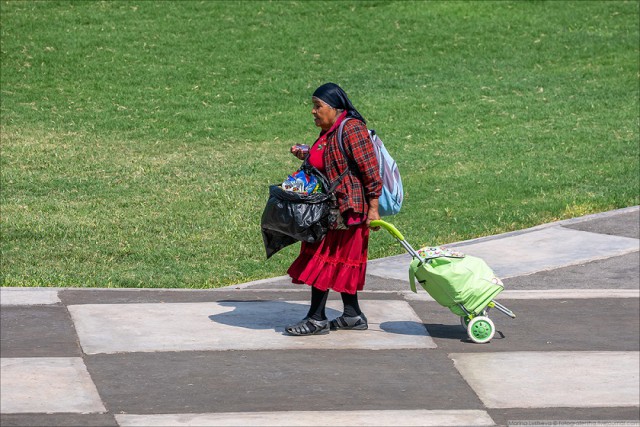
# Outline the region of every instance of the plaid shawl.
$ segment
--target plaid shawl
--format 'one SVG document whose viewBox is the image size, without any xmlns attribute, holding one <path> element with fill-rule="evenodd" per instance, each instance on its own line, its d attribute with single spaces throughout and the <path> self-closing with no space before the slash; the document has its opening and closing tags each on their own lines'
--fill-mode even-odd
<svg viewBox="0 0 640 427">
<path fill-rule="evenodd" d="M 336 189 L 336 194 L 341 214 L 352 208 L 355 213 L 367 214 L 368 210 L 368 200 L 378 198 L 382 191 L 382 182 L 379 171 L 379 166 L 376 155 L 365 124 L 358 120 L 349 120 L 343 128 L 343 145 L 349 161 L 342 155 L 338 144 L 337 131 L 334 131 L 327 135 L 327 146 L 324 153 L 324 160 L 327 177 L 331 182 L 335 181 L 348 165 L 351 171 L 346 174 Z"/>
</svg>

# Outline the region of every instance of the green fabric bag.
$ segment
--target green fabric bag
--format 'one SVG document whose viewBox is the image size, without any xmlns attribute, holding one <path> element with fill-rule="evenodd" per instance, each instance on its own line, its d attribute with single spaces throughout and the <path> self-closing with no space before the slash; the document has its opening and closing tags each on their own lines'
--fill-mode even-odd
<svg viewBox="0 0 640 427">
<path fill-rule="evenodd" d="M 462 304 L 469 313 L 475 316 L 481 313 L 493 298 L 503 290 L 503 284 L 496 276 L 492 270 L 482 259 L 466 255 L 459 255 L 455 256 L 443 256 L 431 259 L 424 263 L 419 259 L 414 258 L 409 267 L 410 284 L 412 292 L 416 292 L 416 279 L 428 293 L 441 305 L 448 308 L 455 314 L 459 316 L 467 316 L 458 304 Z"/>
</svg>

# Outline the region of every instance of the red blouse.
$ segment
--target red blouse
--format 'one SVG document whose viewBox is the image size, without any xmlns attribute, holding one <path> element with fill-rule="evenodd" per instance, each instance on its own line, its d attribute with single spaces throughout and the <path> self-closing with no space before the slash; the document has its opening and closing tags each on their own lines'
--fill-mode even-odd
<svg viewBox="0 0 640 427">
<path fill-rule="evenodd" d="M 350 171 L 342 180 L 336 190 L 340 210 L 348 225 L 360 224 L 366 221 L 368 208 L 368 199 L 380 197 L 382 186 L 377 159 L 366 128 L 359 120 L 351 119 L 343 128 L 343 141 L 344 149 L 352 164 L 357 165 L 358 171 Z M 341 153 L 338 143 L 336 131 L 346 116 L 346 110 L 338 118 L 331 128 L 320 136 L 310 149 L 308 162 L 328 177 L 329 181 L 332 182 L 337 179 L 347 166 L 347 161 Z"/>
</svg>

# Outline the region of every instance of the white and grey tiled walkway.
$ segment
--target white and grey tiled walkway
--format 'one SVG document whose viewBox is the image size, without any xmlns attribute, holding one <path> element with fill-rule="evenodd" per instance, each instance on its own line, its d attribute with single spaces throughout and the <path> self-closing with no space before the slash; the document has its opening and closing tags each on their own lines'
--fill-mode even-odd
<svg viewBox="0 0 640 427">
<path fill-rule="evenodd" d="M 2 289 L 0 424 L 4 425 L 114 425 L 127 426 L 266 425 L 394 425 L 447 426 L 522 425 L 539 420 L 600 420 L 602 425 L 637 425 L 639 418 L 639 312 L 638 211 L 636 207 L 453 245 L 462 251 L 485 258 L 505 279 L 506 290 L 497 298 L 519 315 L 514 319 L 492 312 L 498 333 L 489 344 L 471 344 L 456 317 L 423 293 L 409 293 L 406 278 L 407 256 L 371 261 L 368 290 L 361 295 L 361 306 L 371 322 L 369 331 L 342 331 L 316 337 L 286 337 L 283 326 L 304 316 L 309 291 L 280 278 L 216 290 L 200 291 L 168 290 Z M 331 295 L 327 315 L 341 314 L 339 297 Z"/>
</svg>

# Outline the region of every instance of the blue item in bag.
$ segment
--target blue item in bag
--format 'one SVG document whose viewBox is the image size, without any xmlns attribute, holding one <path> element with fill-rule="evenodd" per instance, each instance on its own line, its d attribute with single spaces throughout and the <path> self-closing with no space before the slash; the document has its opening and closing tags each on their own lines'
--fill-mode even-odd
<svg viewBox="0 0 640 427">
<path fill-rule="evenodd" d="M 303 171 L 300 170 L 289 176 L 282 184 L 282 188 L 287 191 L 290 191 L 298 193 L 304 193 L 309 195 L 319 190 L 319 184 L 317 179 L 313 175 L 307 174 Z"/>
</svg>

